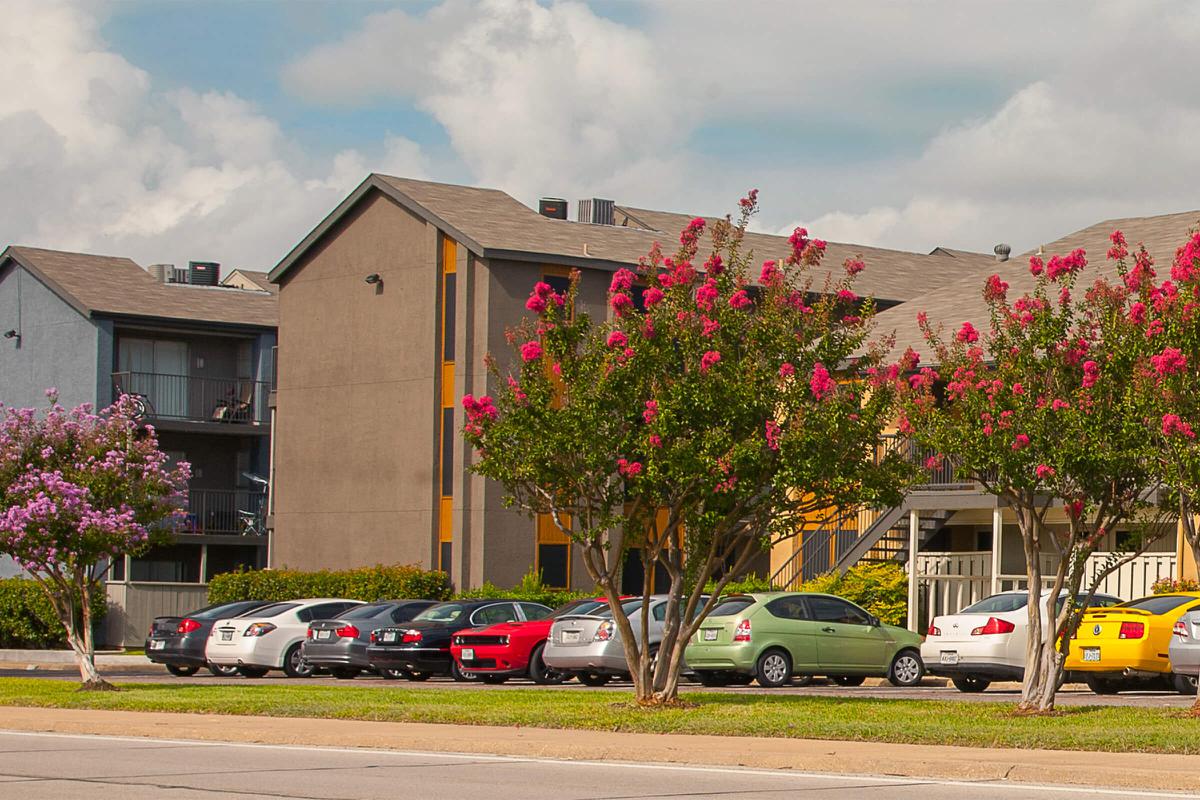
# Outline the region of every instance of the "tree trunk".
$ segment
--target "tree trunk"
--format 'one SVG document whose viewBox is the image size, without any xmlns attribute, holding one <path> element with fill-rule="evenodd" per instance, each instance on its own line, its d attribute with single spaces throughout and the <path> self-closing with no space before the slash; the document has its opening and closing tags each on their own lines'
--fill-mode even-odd
<svg viewBox="0 0 1200 800">
<path fill-rule="evenodd" d="M 1056 632 L 1054 608 L 1058 590 L 1062 585 L 1061 574 L 1066 562 L 1061 562 L 1054 591 L 1048 599 L 1049 611 L 1043 626 L 1041 595 L 1042 580 L 1040 554 L 1041 522 L 1032 507 L 1019 507 L 1017 517 L 1021 528 L 1027 567 L 1028 595 L 1027 607 L 1029 620 L 1025 670 L 1021 698 L 1017 708 L 1018 712 L 1033 714 L 1046 713 L 1053 710 L 1062 660 L 1056 646 Z"/>
<path fill-rule="evenodd" d="M 102 691 L 115 690 L 114 686 L 101 677 L 95 666 L 94 638 L 91 602 L 92 583 L 86 577 L 79 589 L 81 600 L 81 624 L 77 630 L 74 625 L 74 617 L 72 613 L 72 625 L 68 632 L 68 639 L 76 654 L 82 682 L 81 689 Z"/>
</svg>

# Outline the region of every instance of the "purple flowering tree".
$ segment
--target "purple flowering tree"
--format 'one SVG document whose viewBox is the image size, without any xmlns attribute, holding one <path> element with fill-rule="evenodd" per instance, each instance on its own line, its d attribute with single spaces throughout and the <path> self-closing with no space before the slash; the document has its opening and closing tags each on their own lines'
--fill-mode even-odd
<svg viewBox="0 0 1200 800">
<path fill-rule="evenodd" d="M 797 228 L 787 258 L 757 262 L 742 246 L 746 222 L 757 207 L 754 193 L 742 201 L 739 222 L 694 220 L 681 234 L 679 251 L 665 258 L 656 247 L 635 270 L 619 269 L 611 279 L 607 320 L 593 320 L 574 307 L 578 272 L 566 297 L 539 282 L 526 303 L 532 317 L 510 333 L 512 356 L 504 363 L 488 359 L 497 396 L 464 397 L 466 438 L 478 449 L 473 470 L 505 485 L 510 501 L 528 512 L 546 514 L 579 549 L 588 574 L 607 598 L 640 703 L 674 703 L 685 648 L 727 583 L 779 541 L 865 502 L 897 502 L 907 467 L 896 457 L 876 458 L 879 435 L 894 413 L 892 385 L 882 381 L 869 387 L 865 373 L 879 363 L 882 348 L 867 344 L 874 305 L 852 291 L 863 262 L 852 258 L 834 276 L 815 278 L 826 246 Z M 641 628 L 636 632 L 620 605 L 625 558 L 641 558 L 643 569 Z M 646 648 L 649 604 L 656 569 L 669 587 L 661 645 Z M 716 583 L 710 599 L 702 596 L 708 581 Z M 712 250 L 698 258 L 705 235 Z"/>
<path fill-rule="evenodd" d="M 96 415 L 88 404 L 69 410 L 58 404 L 56 390 L 46 391 L 51 403 L 43 413 L 31 408 L 4 408 L 0 431 L 0 552 L 11 556 L 46 593 L 65 628 L 69 644 L 75 652 L 84 688 L 101 689 L 112 688 L 95 669 L 91 610 L 93 594 L 113 561 L 143 551 L 163 524 L 178 515 L 189 473 L 188 464 L 169 466 L 153 430 L 139 424 L 134 403 L 127 395 Z"/>
</svg>

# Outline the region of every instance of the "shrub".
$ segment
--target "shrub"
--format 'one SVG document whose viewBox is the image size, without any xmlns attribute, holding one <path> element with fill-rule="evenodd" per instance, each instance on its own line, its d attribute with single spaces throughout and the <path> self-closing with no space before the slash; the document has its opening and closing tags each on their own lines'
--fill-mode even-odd
<svg viewBox="0 0 1200 800">
<path fill-rule="evenodd" d="M 444 600 L 449 598 L 451 591 L 448 575 L 440 571 L 426 571 L 411 565 L 377 566 L 337 571 L 325 570 L 308 572 L 289 570 L 263 570 L 231 572 L 215 576 L 209 584 L 208 599 L 211 604 L 246 600 L 284 601 L 310 597 L 327 597 L 374 601 L 384 599 L 423 599 Z"/>
<path fill-rule="evenodd" d="M 747 574 L 743 579 L 731 581 L 724 587 L 723 594 L 733 594 L 781 591 L 780 587 L 776 586 L 767 578 Z M 715 581 L 709 581 L 705 588 L 705 592 L 712 594 L 715 587 Z"/>
<path fill-rule="evenodd" d="M 1187 578 L 1176 579 L 1166 578 L 1162 578 L 1152 584 L 1151 590 L 1153 594 L 1165 594 L 1179 592 L 1195 592 L 1200 591 L 1200 581 Z"/>
<path fill-rule="evenodd" d="M 903 568 L 899 563 L 890 562 L 886 563 L 861 563 L 849 569 L 841 576 L 832 571 L 806 582 L 800 587 L 801 591 L 820 592 L 839 596 L 857 604 L 876 616 L 885 624 L 902 626 L 906 623 L 908 578 Z"/>
<path fill-rule="evenodd" d="M 590 591 L 574 591 L 549 587 L 542 583 L 541 574 L 531 569 L 522 579 L 520 583 L 511 589 L 503 589 L 489 582 L 477 588 L 458 593 L 455 599 L 482 599 L 501 598 L 514 599 L 540 603 L 555 608 L 577 599 L 600 596 L 599 591 L 594 589 Z"/>
<path fill-rule="evenodd" d="M 25 578 L 0 579 L 0 648 L 18 648 L 41 649 L 61 648 L 66 646 L 66 633 L 45 593 L 35 581 Z M 98 587 L 92 592 L 93 608 L 93 618 L 98 626 L 106 611 L 106 595 L 102 587 Z"/>
</svg>

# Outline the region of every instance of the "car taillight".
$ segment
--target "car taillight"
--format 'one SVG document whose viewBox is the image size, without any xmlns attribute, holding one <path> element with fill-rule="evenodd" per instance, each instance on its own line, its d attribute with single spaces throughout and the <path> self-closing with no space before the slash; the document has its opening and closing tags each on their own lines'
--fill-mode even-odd
<svg viewBox="0 0 1200 800">
<path fill-rule="evenodd" d="M 371 644 L 375 644 L 378 640 L 377 635 L 378 631 L 373 630 L 369 635 L 369 640 Z"/>
<path fill-rule="evenodd" d="M 306 631 L 306 638 L 308 639 L 312 639 L 314 634 L 313 635 L 313 631 L 311 627 L 309 627 Z"/>
<path fill-rule="evenodd" d="M 751 642 L 751 621 L 748 619 L 742 619 L 735 627 L 732 642 Z"/>
<path fill-rule="evenodd" d="M 1145 625 L 1141 622 L 1122 622 L 1118 634 L 1118 639 L 1139 639 L 1143 637 L 1145 632 Z"/>
<path fill-rule="evenodd" d="M 1001 619 L 990 616 L 985 625 L 976 628 L 972 630 L 971 635 L 986 635 L 1005 634 L 1013 632 L 1016 629 L 1014 623 Z"/>
<path fill-rule="evenodd" d="M 343 638 L 357 638 L 359 635 L 359 629 L 352 625 L 344 625 L 336 630 L 336 636 Z"/>
<path fill-rule="evenodd" d="M 256 622 L 247 627 L 243 634 L 244 637 L 257 637 L 265 635 L 276 629 L 276 626 L 270 623 L 260 623 Z"/>
<path fill-rule="evenodd" d="M 605 620 L 599 625 L 593 638 L 594 641 L 607 641 L 613 638 L 614 624 L 611 620 Z"/>
<path fill-rule="evenodd" d="M 193 632 L 200 629 L 201 625 L 198 621 L 188 618 L 184 618 L 178 625 L 176 629 L 176 633 L 181 634 L 185 634 Z"/>
<path fill-rule="evenodd" d="M 1184 639 L 1190 638 L 1189 637 L 1186 624 L 1181 620 L 1175 623 L 1173 627 L 1173 633 Z"/>
<path fill-rule="evenodd" d="M 927 630 L 927 636 L 940 636 L 941 632 L 939 628 L 935 626 L 930 625 Z"/>
<path fill-rule="evenodd" d="M 421 631 L 411 629 L 403 631 L 401 638 L 401 643 L 418 643 L 422 641 L 423 636 Z"/>
</svg>

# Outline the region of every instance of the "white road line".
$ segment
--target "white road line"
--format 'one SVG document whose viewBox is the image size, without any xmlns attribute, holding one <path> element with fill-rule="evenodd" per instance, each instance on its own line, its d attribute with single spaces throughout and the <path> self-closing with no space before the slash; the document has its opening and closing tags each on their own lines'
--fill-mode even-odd
<svg viewBox="0 0 1200 800">
<path fill-rule="evenodd" d="M 1081 785 L 1058 785 L 1001 781 L 968 781 L 928 777 L 859 775 L 778 769 L 702 766 L 662 763 L 577 760 L 475 753 L 396 750 L 370 748 L 336 747 L 178 739 L 147 737 L 39 732 L 0 729 L 0 735 L 144 743 L 151 742 L 192 746 L 222 747 L 348 754 L 363 754 L 420 758 L 451 759 L 466 758 L 477 761 L 544 764 L 558 766 L 570 765 L 595 767 L 764 776 L 780 778 L 793 777 L 809 779 L 855 782 L 869 781 L 884 785 L 911 784 L 916 782 L 949 787 L 1005 789 L 1028 792 L 1063 793 L 1071 792 L 1130 798 L 1200 798 L 1198 794 L 1096 787 Z"/>
</svg>

